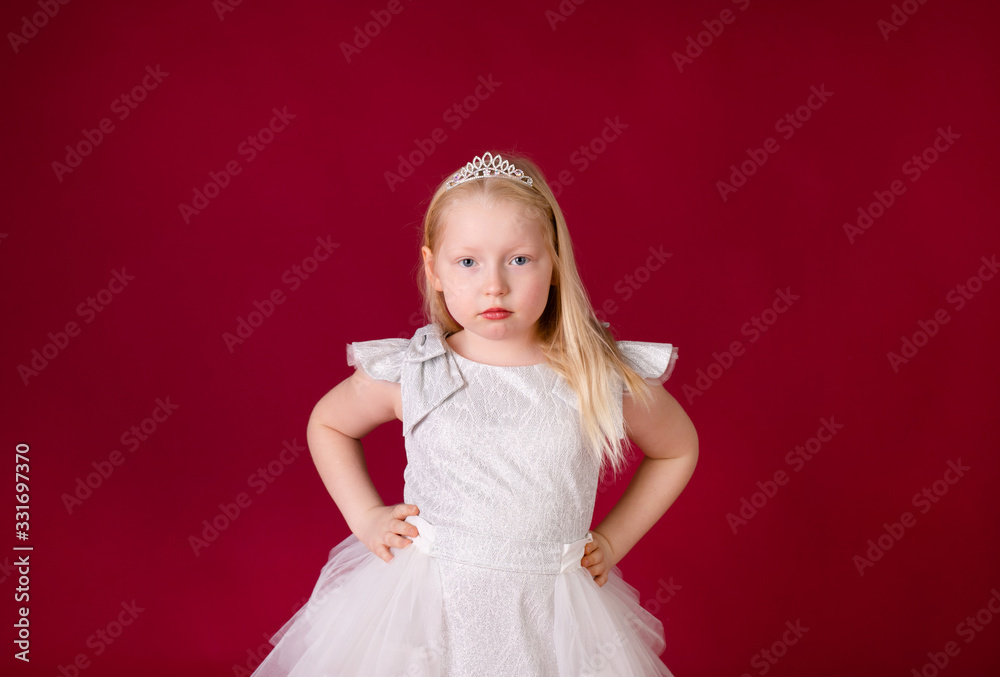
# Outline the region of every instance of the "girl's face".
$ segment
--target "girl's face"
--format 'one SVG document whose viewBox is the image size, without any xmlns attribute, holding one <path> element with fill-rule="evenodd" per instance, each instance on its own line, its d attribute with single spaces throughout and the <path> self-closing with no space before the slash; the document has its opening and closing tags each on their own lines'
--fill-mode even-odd
<svg viewBox="0 0 1000 677">
<path fill-rule="evenodd" d="M 533 342 L 534 325 L 544 312 L 553 278 L 553 263 L 545 245 L 541 225 L 536 217 L 530 218 L 527 211 L 518 205 L 501 202 L 491 209 L 470 203 L 456 205 L 442 225 L 443 230 L 436 255 L 427 247 L 422 248 L 426 272 L 436 290 L 442 292 L 448 311 L 464 329 L 485 339 L 528 344 Z M 485 312 L 496 307 L 509 313 L 492 315 Z"/>
</svg>

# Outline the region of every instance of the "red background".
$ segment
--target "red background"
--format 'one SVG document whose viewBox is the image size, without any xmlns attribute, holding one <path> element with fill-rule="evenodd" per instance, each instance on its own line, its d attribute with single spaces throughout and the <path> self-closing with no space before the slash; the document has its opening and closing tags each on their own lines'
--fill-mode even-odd
<svg viewBox="0 0 1000 677">
<path fill-rule="evenodd" d="M 288 441 L 303 445 L 312 404 L 347 375 L 346 342 L 410 335 L 421 325 L 416 284 L 420 218 L 433 187 L 444 175 L 489 148 L 529 152 L 549 175 L 571 178 L 560 194 L 589 292 L 620 339 L 672 342 L 681 355 L 667 388 L 689 412 L 700 434 L 701 460 L 690 486 L 620 566 L 666 629 L 665 663 L 678 675 L 910 675 L 955 641 L 947 675 L 982 675 L 1000 667 L 1000 622 L 963 634 L 958 625 L 984 608 L 1000 581 L 996 502 L 986 496 L 998 469 L 997 279 L 988 270 L 960 310 L 947 296 L 997 253 L 997 11 L 987 2 L 908 2 L 913 16 L 885 38 L 878 25 L 894 13 L 892 3 L 711 2 L 563 4 L 566 20 L 549 24 L 558 2 L 408 3 L 348 62 L 340 48 L 388 5 L 245 1 L 222 15 L 205 0 L 162 4 L 71 2 L 3 57 L 6 217 L 0 240 L 4 341 L 4 540 L 13 548 L 14 444 L 30 443 L 31 670 L 12 659 L 15 552 L 0 554 L 4 674 L 63 674 L 79 653 L 92 662 L 80 675 L 236 675 L 309 593 L 330 548 L 350 533 L 304 451 L 268 484 L 252 484 Z M 396 422 L 364 439 L 372 474 L 387 503 L 402 501 L 403 440 Z M 916 521 L 862 576 L 853 560 L 908 510 Z M 232 352 L 222 338 L 277 288 L 285 300 Z M 770 136 L 779 146 L 725 201 L 716 186 Z M 907 190 L 852 242 L 843 228 L 898 179 Z M 187 223 L 178 209 L 232 160 L 239 173 Z M 251 503 L 197 555 L 189 541 L 243 491 Z M 82 502 L 68 511 L 63 497 L 116 450 L 124 461 Z M 785 455 L 815 434 L 825 416 L 844 427 L 796 472 Z M 896 371 L 887 358 L 941 309 L 947 321 Z M 133 452 L 120 436 L 153 413 L 159 397 L 178 406 Z M 271 121 L 273 107 L 296 116 L 251 160 L 238 147 Z M 167 74 L 123 120 L 112 104 L 158 65 Z M 914 182 L 903 164 L 932 145 L 940 127 L 959 135 Z M 115 126 L 68 174 L 52 169 L 105 118 Z M 774 124 L 808 102 L 812 85 L 832 93 L 787 140 Z M 70 321 L 80 328 L 35 376 L 18 373 Z M 786 289 L 799 298 L 757 337 L 742 330 Z M 76 312 L 123 270 L 134 279 L 94 316 Z M 142 611 L 112 644 L 89 643 L 133 600 Z M 39 4 L 18 0 L 0 9 L 0 29 L 18 33 Z M 293 289 L 287 281 L 327 236 L 338 248 Z M 384 174 L 413 152 L 413 174 L 390 189 Z M 707 28 L 700 53 L 679 69 L 673 57 Z M 936 482 L 945 494 L 921 513 L 912 497 Z M 625 488 L 624 480 L 599 495 L 598 520 Z M 809 628 L 793 645 L 781 644 L 786 621 Z M 949 460 L 970 467 L 953 485 L 942 482 Z M 733 531 L 743 498 L 761 506 Z M 671 254 L 663 266 L 647 267 L 650 247 Z M 622 123 L 611 142 L 598 141 L 609 119 Z M 496 84 L 475 97 L 480 76 Z M 732 23 L 712 23 L 729 7 Z M 786 485 L 766 484 L 783 469 Z M 723 356 L 739 340 L 741 355 Z"/>
</svg>

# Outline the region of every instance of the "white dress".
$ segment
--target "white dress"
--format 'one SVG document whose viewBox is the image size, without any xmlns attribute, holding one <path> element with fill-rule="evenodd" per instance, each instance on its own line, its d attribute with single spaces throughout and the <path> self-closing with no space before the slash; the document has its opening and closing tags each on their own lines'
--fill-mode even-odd
<svg viewBox="0 0 1000 677">
<path fill-rule="evenodd" d="M 637 592 L 614 566 L 605 585 L 600 587 L 580 564 L 593 516 L 600 468 L 583 445 L 575 392 L 548 365 L 494 366 L 471 361 L 453 352 L 435 323 L 417 329 L 412 339 L 383 339 L 347 344 L 348 364 L 361 367 L 373 378 L 400 383 L 406 455 L 404 502 L 417 505 L 421 514 L 407 518 L 420 532 L 406 548 L 392 548 L 393 561 L 380 560 L 352 534 L 332 549 L 309 601 L 270 640 L 276 646 L 255 672 L 254 676 L 474 677 L 494 675 L 581 677 L 672 676 L 658 656 L 666 648 L 662 623 L 641 606 Z M 667 343 L 620 341 L 618 346 L 631 366 L 651 384 L 660 384 L 671 375 L 678 349 Z M 619 430 L 623 432 L 619 391 Z"/>
</svg>

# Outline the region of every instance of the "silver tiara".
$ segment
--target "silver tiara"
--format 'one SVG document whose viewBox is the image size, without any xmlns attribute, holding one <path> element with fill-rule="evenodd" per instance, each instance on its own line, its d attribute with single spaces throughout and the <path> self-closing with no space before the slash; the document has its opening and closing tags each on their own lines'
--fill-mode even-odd
<svg viewBox="0 0 1000 677">
<path fill-rule="evenodd" d="M 531 178 L 525 175 L 522 170 L 515 168 L 510 162 L 502 159 L 500 155 L 494 156 L 488 152 L 481 157 L 477 156 L 474 160 L 458 171 L 446 185 L 446 191 L 464 182 L 476 179 L 492 177 L 502 177 L 520 181 L 531 187 L 533 183 Z"/>
</svg>

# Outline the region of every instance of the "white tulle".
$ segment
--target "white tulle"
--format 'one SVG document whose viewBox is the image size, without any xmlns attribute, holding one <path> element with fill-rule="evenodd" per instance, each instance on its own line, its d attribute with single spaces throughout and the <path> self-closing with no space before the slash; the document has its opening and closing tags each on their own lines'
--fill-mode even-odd
<svg viewBox="0 0 1000 677">
<path fill-rule="evenodd" d="M 422 531 L 405 549 L 391 548 L 393 559 L 387 563 L 374 555 L 352 535 L 333 548 L 308 601 L 270 640 L 276 646 L 254 673 L 254 677 L 323 677 L 346 676 L 397 677 L 437 677 L 451 674 L 447 671 L 447 631 L 442 612 L 443 597 L 437 558 L 432 555 L 433 544 L 430 525 L 417 517 L 406 518 Z M 657 656 L 665 649 L 662 623 L 640 605 L 637 591 L 622 579 L 620 570 L 614 566 L 602 588 L 579 563 L 586 538 L 565 549 L 564 570 L 554 577 L 555 648 L 559 677 L 673 677 Z"/>
<path fill-rule="evenodd" d="M 316 677 L 320 675 L 422 676 L 441 675 L 442 621 L 441 607 L 442 593 L 434 559 L 421 552 L 412 544 L 402 549 L 391 548 L 394 559 L 387 563 L 373 554 L 355 536 L 350 536 L 333 549 L 308 602 L 270 640 L 276 646 L 253 675 L 263 677 Z"/>
<path fill-rule="evenodd" d="M 618 568 L 613 567 L 603 587 L 596 584 L 586 569 L 578 568 L 557 577 L 555 638 L 560 677 L 647 677 L 652 676 L 673 677 L 658 656 L 665 648 L 662 623 L 639 604 L 637 590 L 624 581 Z"/>
</svg>

